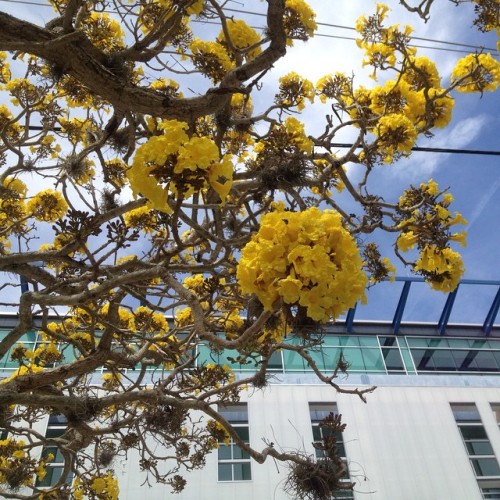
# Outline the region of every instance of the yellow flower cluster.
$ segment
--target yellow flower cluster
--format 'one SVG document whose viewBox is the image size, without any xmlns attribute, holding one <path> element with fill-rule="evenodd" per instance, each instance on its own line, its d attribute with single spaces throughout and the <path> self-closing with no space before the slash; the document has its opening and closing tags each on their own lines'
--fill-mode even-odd
<svg viewBox="0 0 500 500">
<path fill-rule="evenodd" d="M 316 14 L 308 4 L 303 0 L 285 0 L 285 15 L 284 24 L 286 33 L 288 38 L 287 42 L 288 46 L 293 44 L 293 39 L 307 40 L 308 38 L 313 37 L 318 25 L 315 21 Z"/>
<path fill-rule="evenodd" d="M 5 52 L 0 52 L 0 84 L 4 84 L 8 82 L 11 78 L 11 75 L 10 66 L 8 62 L 6 62 L 7 57 L 7 53 Z"/>
<path fill-rule="evenodd" d="M 50 222 L 54 222 L 63 217 L 68 209 L 68 205 L 63 196 L 60 192 L 51 189 L 47 189 L 37 194 L 27 202 L 27 211 L 29 215 L 40 221 Z"/>
<path fill-rule="evenodd" d="M 420 256 L 413 268 L 415 272 L 423 271 L 423 274 L 428 276 L 426 280 L 433 289 L 444 292 L 451 292 L 456 289 L 465 270 L 463 264 L 460 254 L 448 248 L 439 248 L 434 245 L 428 245 L 421 250 Z"/>
<path fill-rule="evenodd" d="M 233 46 L 244 54 L 247 61 L 250 61 L 256 57 L 261 53 L 261 47 L 258 45 L 261 39 L 259 33 L 248 25 L 245 21 L 232 19 L 227 22 L 226 25 L 230 40 Z M 223 31 L 217 36 L 217 41 L 222 44 L 227 46 L 227 42 Z"/>
<path fill-rule="evenodd" d="M 244 248 L 237 271 L 237 279 L 243 293 L 256 295 L 266 310 L 270 311 L 279 307 L 281 301 L 291 307 L 300 306 L 307 309 L 307 316 L 316 321 L 324 322 L 337 317 L 355 304 L 359 299 L 363 299 L 367 278 L 362 269 L 363 263 L 354 239 L 343 226 L 340 214 L 334 211 L 321 211 L 315 207 L 301 212 L 286 212 L 279 209 L 262 217 L 259 231 Z"/>
<path fill-rule="evenodd" d="M 83 30 L 96 47 L 105 52 L 113 52 L 124 47 L 124 33 L 119 22 L 105 13 L 91 12 L 89 16 L 83 21 Z"/>
<path fill-rule="evenodd" d="M 107 474 L 99 474 L 87 479 L 77 476 L 73 482 L 72 487 L 72 492 L 74 500 L 82 500 L 85 498 L 93 498 L 97 500 L 118 500 L 119 496 L 119 488 L 117 478 L 113 476 L 112 472 L 108 470 Z"/>
<path fill-rule="evenodd" d="M 500 84 L 500 63 L 492 57 L 488 52 L 484 54 L 470 54 L 459 60 L 452 72 L 451 79 L 452 84 L 457 84 L 456 90 L 460 92 L 474 92 L 495 91 Z"/>
<path fill-rule="evenodd" d="M 221 161 L 218 148 L 210 137 L 187 136 L 188 124 L 174 120 L 165 120 L 160 127 L 163 131 L 163 135 L 153 136 L 137 150 L 131 167 L 126 174 L 135 196 L 141 195 L 147 198 L 149 207 L 167 213 L 172 212 L 168 203 L 168 194 L 171 193 L 176 196 L 189 197 L 196 191 L 209 186 L 219 195 L 223 203 L 231 188 L 233 175 L 233 166 L 230 155 L 224 155 Z"/>
<path fill-rule="evenodd" d="M 399 201 L 399 206 L 404 216 L 400 224 L 401 232 L 396 242 L 397 250 L 407 252 L 416 247 L 419 251 L 419 257 L 413 265 L 413 270 L 425 277 L 426 281 L 432 288 L 445 292 L 451 292 L 456 288 L 464 272 L 464 268 L 460 255 L 449 248 L 449 243 L 454 240 L 465 246 L 466 231 L 451 233 L 450 228 L 455 225 L 467 223 L 460 213 L 456 212 L 452 214 L 448 208 L 454 197 L 448 193 L 441 195 L 438 184 L 431 179 L 427 183 L 423 183 L 417 188 L 412 187 L 406 191 Z"/>
<path fill-rule="evenodd" d="M 124 223 L 129 227 L 139 229 L 146 233 L 151 233 L 155 231 L 157 226 L 157 219 L 153 211 L 146 206 L 144 206 L 132 210 L 123 215 Z"/>
<path fill-rule="evenodd" d="M 229 71 L 234 68 L 234 64 L 225 48 L 220 43 L 208 41 L 204 41 L 196 37 L 191 43 L 189 47 L 192 54 L 192 61 L 196 68 L 211 79 L 215 83 L 219 82 L 225 75 Z"/>
<path fill-rule="evenodd" d="M 307 99 L 312 103 L 314 102 L 315 92 L 314 85 L 308 80 L 302 77 L 295 72 L 292 72 L 279 79 L 279 92 L 276 96 L 275 100 L 278 105 L 289 107 L 295 107 L 300 111 L 305 108 L 305 100 Z"/>
</svg>

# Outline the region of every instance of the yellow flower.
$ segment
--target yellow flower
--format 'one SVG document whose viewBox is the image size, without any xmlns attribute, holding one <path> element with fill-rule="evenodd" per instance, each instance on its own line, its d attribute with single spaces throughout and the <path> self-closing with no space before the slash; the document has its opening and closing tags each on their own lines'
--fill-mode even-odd
<svg viewBox="0 0 500 500">
<path fill-rule="evenodd" d="M 34 196 L 27 204 L 27 209 L 30 214 L 38 220 L 48 222 L 54 222 L 64 216 L 68 208 L 68 205 L 60 192 L 49 189 L 41 192 Z"/>
<path fill-rule="evenodd" d="M 259 231 L 243 249 L 236 276 L 243 293 L 255 294 L 263 305 L 265 310 L 273 310 L 277 305 L 279 299 L 291 306 L 301 305 L 307 309 L 307 315 L 317 321 L 326 321 L 330 318 L 334 318 L 356 303 L 358 299 L 363 299 L 367 278 L 362 269 L 363 264 L 355 241 L 342 224 L 342 220 L 339 214 L 333 211 L 322 212 L 316 208 L 311 208 L 301 212 L 286 212 L 278 210 L 267 214 L 262 217 Z"/>
<path fill-rule="evenodd" d="M 398 238 L 396 243 L 399 250 L 406 252 L 413 248 L 417 242 L 418 238 L 412 231 L 408 231 L 401 234 Z"/>
<path fill-rule="evenodd" d="M 500 84 L 500 63 L 493 58 L 488 52 L 484 54 L 470 54 L 459 60 L 452 72 L 451 79 L 451 84 L 457 84 L 456 90 L 460 92 L 475 92 L 494 91 Z"/>
</svg>

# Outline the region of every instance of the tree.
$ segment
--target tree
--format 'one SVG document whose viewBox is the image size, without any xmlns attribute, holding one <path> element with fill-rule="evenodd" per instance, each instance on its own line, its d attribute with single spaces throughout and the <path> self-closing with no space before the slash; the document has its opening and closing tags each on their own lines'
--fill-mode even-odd
<svg viewBox="0 0 500 500">
<path fill-rule="evenodd" d="M 303 0 L 267 0 L 265 23 L 258 31 L 228 11 L 226 2 L 211 0 L 145 0 L 141 2 L 50 0 L 56 15 L 43 27 L 0 12 L 1 90 L 11 101 L 0 106 L 1 209 L 0 270 L 22 280 L 24 293 L 10 304 L 18 309 L 18 324 L 0 342 L 0 355 L 16 361 L 20 367 L 0 383 L 0 424 L 9 434 L 0 444 L 0 494 L 6 498 L 118 498 L 117 483 L 111 468 L 114 457 L 135 448 L 141 455 L 140 465 L 152 478 L 180 491 L 186 482 L 179 471 L 203 467 L 206 455 L 229 436 L 260 464 L 270 457 L 291 464 L 287 488 L 303 498 L 328 498 L 338 489 L 354 486 L 340 481 L 345 472 L 331 438 L 318 445 L 326 454 L 320 463 L 301 453 L 282 453 L 270 443 L 261 452 L 242 442 L 229 422 L 217 410 L 218 406 L 235 402 L 246 387 L 262 388 L 268 381 L 267 367 L 273 352 L 290 349 L 301 355 L 325 384 L 363 398 L 373 389 L 346 390 L 334 382 L 338 372 L 347 368 L 341 359 L 329 377 L 319 370 L 309 352 L 322 346 L 322 324 L 333 321 L 363 298 L 367 285 L 392 277 L 395 268 L 368 237 L 378 230 L 393 233 L 395 256 L 438 291 L 453 291 L 464 271 L 460 256 L 450 245 L 464 240 L 465 233 L 454 228 L 466 221 L 450 208 L 454 197 L 432 181 L 406 189 L 398 202 L 387 201 L 368 190 L 370 172 L 410 154 L 417 138 L 449 123 L 454 102 L 453 93 L 494 91 L 500 82 L 500 65 L 488 54 L 472 54 L 458 61 L 448 86 L 443 86 L 435 64 L 412 48 L 410 27 L 387 26 L 388 8 L 379 4 L 372 16 L 359 18 L 356 28 L 366 64 L 373 67 L 374 88 L 358 87 L 352 75 L 328 74 L 314 84 L 295 72 L 281 76 L 273 101 L 254 108 L 263 79 L 290 44 L 306 41 L 316 30 L 315 14 Z M 229 348 L 238 352 L 238 361 L 256 367 L 253 375 L 238 379 L 228 367 L 201 362 L 194 352 L 200 343 L 216 353 Z M 41 448 L 58 450 L 65 459 L 64 473 L 53 489 L 40 490 L 35 481 L 43 479 L 50 458 Z M 314 103 L 329 106 L 322 135 L 310 136 L 299 111 Z M 57 438 L 44 437 L 32 425 L 46 414 L 65 416 L 68 430 Z M 475 1 L 478 29 L 499 29 L 497 2 Z M 346 128 L 358 131 L 352 147 L 340 157 L 333 153 L 335 137 Z M 167 472 L 157 464 L 163 459 L 147 445 L 151 437 L 175 458 Z M 36 318 L 43 343 L 31 349 L 21 342 Z M 197 38 L 194 20 L 219 25 L 212 40 Z M 427 19 L 433 0 L 401 4 Z M 344 189 L 359 208 L 353 214 L 342 207 L 336 194 Z M 350 163 L 364 168 L 364 179 L 354 186 L 345 166 Z M 340 432 L 344 425 L 331 416 L 322 424 Z M 194 98 L 183 96 L 191 84 L 201 89 Z M 1 285 L 4 292 L 19 286 L 17 278 Z M 92 374 L 102 367 L 105 372 L 98 384 Z M 70 485 L 64 481 L 72 471 L 76 479 Z M 192 412 L 201 412 L 205 418 L 196 421 Z"/>
</svg>

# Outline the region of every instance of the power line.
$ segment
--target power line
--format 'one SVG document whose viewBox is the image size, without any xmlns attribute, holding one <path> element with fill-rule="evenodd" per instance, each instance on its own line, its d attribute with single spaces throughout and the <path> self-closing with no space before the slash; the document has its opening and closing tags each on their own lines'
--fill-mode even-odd
<svg viewBox="0 0 500 500">
<path fill-rule="evenodd" d="M 414 146 L 411 151 L 424 152 L 444 153 L 453 154 L 485 155 L 496 156 L 500 156 L 500 151 L 482 150 L 457 149 L 449 148 L 422 147 Z M 353 145 L 353 143 L 332 143 L 331 146 L 337 148 L 351 148 Z M 43 131 L 47 129 L 42 126 L 34 125 L 30 125 L 27 129 L 34 131 Z M 50 130 L 56 132 L 61 132 L 61 127 L 55 127 Z"/>
<path fill-rule="evenodd" d="M 500 151 L 482 150 L 457 149 L 449 148 L 423 147 L 416 146 L 411 148 L 412 151 L 423 152 L 445 153 L 452 154 L 458 154 L 481 155 L 500 156 Z M 341 148 L 350 148 L 354 145 L 351 143 L 332 143 L 331 146 Z"/>
<path fill-rule="evenodd" d="M 475 45 L 421 37 L 411 36 L 411 40 L 415 40 L 446 45 L 471 49 L 481 51 L 497 52 L 496 48 Z M 412 44 L 413 47 L 432 50 L 436 50 L 463 53 L 470 53 L 465 50 L 452 49 L 441 47 Z M 44 7 L 51 8 L 52 6 L 48 4 L 43 4 L 36 2 L 32 2 L 28 0 L 0 0 L 0 2 L 28 5 L 35 5 L 39 7 Z M 355 41 L 356 38 L 347 36 L 333 35 L 325 33 L 315 33 L 316 37 L 328 38 Z M 317 22 L 317 25 L 337 29 L 342 29 L 351 31 L 355 31 L 354 27 L 321 22 Z M 258 16 L 266 17 L 266 14 L 238 9 L 227 8 L 226 11 Z M 196 21 L 205 24 L 219 24 L 206 21 Z M 102 12 L 112 13 L 113 11 L 106 10 Z M 258 26 L 254 28 L 260 29 Z"/>
</svg>

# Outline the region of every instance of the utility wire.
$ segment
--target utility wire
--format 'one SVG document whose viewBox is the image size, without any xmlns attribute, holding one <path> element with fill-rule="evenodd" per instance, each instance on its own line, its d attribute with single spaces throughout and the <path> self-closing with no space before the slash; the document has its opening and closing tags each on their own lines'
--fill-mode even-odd
<svg viewBox="0 0 500 500">
<path fill-rule="evenodd" d="M 487 47 L 476 45 L 467 44 L 442 40 L 412 36 L 411 39 L 421 41 L 459 47 L 483 51 L 497 52 L 496 48 Z M 43 4 L 26 0 L 0 0 L 0 2 L 9 3 L 28 5 L 35 5 L 41 7 L 46 7 L 51 8 L 52 6 L 48 4 Z M 412 44 L 413 47 L 434 50 L 464 53 L 468 53 L 469 51 L 453 49 L 449 49 L 442 47 L 420 45 Z M 356 37 L 340 36 L 323 33 L 315 33 L 315 37 L 318 37 L 356 41 Z M 317 26 L 322 26 L 330 28 L 341 29 L 355 31 L 354 27 L 321 22 L 317 22 Z M 267 15 L 265 14 L 257 12 L 244 10 L 227 8 L 226 11 L 264 17 Z M 197 21 L 204 24 L 219 24 L 206 21 Z M 114 12 L 106 10 L 102 12 Z"/>
<path fill-rule="evenodd" d="M 500 151 L 482 150 L 457 149 L 447 148 L 422 147 L 414 146 L 411 151 L 425 152 L 444 153 L 459 154 L 482 155 L 500 156 Z M 353 143 L 332 143 L 331 146 L 338 148 L 351 148 L 353 145 Z M 32 131 L 43 131 L 47 129 L 43 126 L 35 125 L 31 125 L 27 128 Z M 56 132 L 61 132 L 61 127 L 55 127 L 50 130 Z"/>
</svg>

